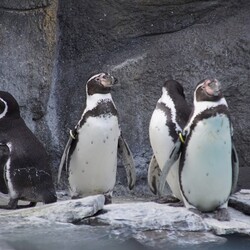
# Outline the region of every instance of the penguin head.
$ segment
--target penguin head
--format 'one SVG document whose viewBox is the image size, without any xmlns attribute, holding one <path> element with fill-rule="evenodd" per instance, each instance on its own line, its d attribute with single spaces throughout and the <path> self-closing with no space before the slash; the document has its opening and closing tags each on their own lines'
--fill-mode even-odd
<svg viewBox="0 0 250 250">
<path fill-rule="evenodd" d="M 116 79 L 111 75 L 108 73 L 99 73 L 89 78 L 86 85 L 86 90 L 88 95 L 99 94 L 105 94 L 110 93 L 111 89 L 112 86 L 116 83 Z"/>
<path fill-rule="evenodd" d="M 164 83 L 163 88 L 165 88 L 168 92 L 168 94 L 172 97 L 176 95 L 180 95 L 185 98 L 184 90 L 182 85 L 178 82 L 174 80 L 168 80 Z"/>
<path fill-rule="evenodd" d="M 20 115 L 19 105 L 18 104 L 14 97 L 9 93 L 8 92 L 0 91 L 0 119 L 1 119 L 5 117 L 19 117 Z"/>
<path fill-rule="evenodd" d="M 219 81 L 216 79 L 205 79 L 197 84 L 194 97 L 197 102 L 202 101 L 209 101 L 214 102 L 219 101 L 222 97 L 221 85 Z"/>
</svg>

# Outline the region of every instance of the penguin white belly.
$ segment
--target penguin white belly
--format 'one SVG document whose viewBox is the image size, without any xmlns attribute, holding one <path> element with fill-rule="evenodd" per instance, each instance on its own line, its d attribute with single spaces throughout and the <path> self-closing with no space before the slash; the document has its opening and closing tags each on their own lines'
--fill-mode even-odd
<svg viewBox="0 0 250 250">
<path fill-rule="evenodd" d="M 170 135 L 169 128 L 165 125 L 166 117 L 163 111 L 159 110 L 155 110 L 152 115 L 149 128 L 149 133 L 151 145 L 155 156 L 161 170 L 162 170 L 164 165 L 169 158 L 169 154 L 173 148 L 174 144 Z M 173 165 L 170 170 L 167 176 L 166 180 L 174 196 L 181 200 L 182 199 L 179 182 L 179 159 Z"/>
<path fill-rule="evenodd" d="M 78 132 L 78 142 L 74 151 L 70 158 L 69 169 L 69 182 L 71 189 L 72 195 L 87 195 L 111 192 L 115 184 L 117 164 L 117 153 L 118 139 L 120 135 L 120 131 L 117 116 L 107 116 L 105 117 L 89 117 L 84 125 L 83 125 Z"/>
<path fill-rule="evenodd" d="M 189 204 L 193 205 L 201 211 L 205 212 L 212 211 L 222 205 L 227 201 L 230 194 L 232 183 L 231 143 L 230 125 L 228 118 L 223 115 L 218 115 L 198 122 L 192 133 L 186 149 L 185 158 L 181 172 L 181 188 L 184 195 Z"/>
</svg>

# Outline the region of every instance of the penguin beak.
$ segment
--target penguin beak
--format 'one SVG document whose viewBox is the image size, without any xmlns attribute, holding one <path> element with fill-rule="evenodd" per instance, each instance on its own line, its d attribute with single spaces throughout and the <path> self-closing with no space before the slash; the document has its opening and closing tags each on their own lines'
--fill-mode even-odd
<svg viewBox="0 0 250 250">
<path fill-rule="evenodd" d="M 113 87 L 115 87 L 111 89 L 111 90 L 115 90 L 113 89 L 117 87 L 118 85 L 119 87 L 119 82 L 117 78 L 113 76 L 111 76 L 112 80 L 111 87 Z"/>
<path fill-rule="evenodd" d="M 109 75 L 110 88 L 111 86 L 112 88 L 112 86 L 117 84 L 118 82 L 117 78 L 113 77 L 115 76 Z"/>
<path fill-rule="evenodd" d="M 112 75 L 108 74 L 104 74 L 102 77 L 102 78 L 101 82 L 104 87 L 111 87 L 115 84 L 116 80 L 115 79 Z"/>
<path fill-rule="evenodd" d="M 113 85 L 116 85 L 118 83 L 118 79 L 114 77 L 113 78 Z"/>
</svg>

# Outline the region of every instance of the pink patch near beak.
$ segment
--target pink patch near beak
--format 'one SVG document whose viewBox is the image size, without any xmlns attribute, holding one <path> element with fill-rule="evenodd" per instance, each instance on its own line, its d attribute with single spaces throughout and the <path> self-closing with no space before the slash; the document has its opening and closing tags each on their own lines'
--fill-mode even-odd
<svg viewBox="0 0 250 250">
<path fill-rule="evenodd" d="M 207 79 L 209 80 L 205 80 L 204 84 L 205 86 L 206 93 L 211 96 L 218 96 L 220 94 L 221 86 L 218 80 L 217 79 L 211 80 Z"/>
</svg>

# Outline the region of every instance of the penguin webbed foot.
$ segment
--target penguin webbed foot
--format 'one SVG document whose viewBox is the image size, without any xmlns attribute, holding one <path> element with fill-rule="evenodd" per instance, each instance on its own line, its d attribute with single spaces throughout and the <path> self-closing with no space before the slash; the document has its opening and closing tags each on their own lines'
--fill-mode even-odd
<svg viewBox="0 0 250 250">
<path fill-rule="evenodd" d="M 8 204 L 6 205 L 0 205 L 0 209 L 7 209 L 9 210 L 20 209 L 34 207 L 36 206 L 37 202 L 30 202 L 29 204 L 25 205 L 18 205 L 18 199 L 10 199 Z"/>
<path fill-rule="evenodd" d="M 78 194 L 75 194 L 71 196 L 72 201 L 73 200 L 82 198 L 82 196 Z"/>
<path fill-rule="evenodd" d="M 45 204 L 49 204 L 57 202 L 57 196 L 55 192 L 48 192 L 44 194 L 43 199 L 43 203 Z"/>
<path fill-rule="evenodd" d="M 172 203 L 170 204 L 174 203 L 178 203 L 180 200 L 172 195 L 164 195 L 166 196 L 161 196 L 153 200 L 155 202 L 161 204 Z"/>
<path fill-rule="evenodd" d="M 104 205 L 112 204 L 112 196 L 109 194 L 104 194 L 105 200 Z"/>
<path fill-rule="evenodd" d="M 29 204 L 25 205 L 17 205 L 16 209 L 20 209 L 27 208 L 35 207 L 37 203 L 38 202 L 30 202 Z"/>
<path fill-rule="evenodd" d="M 17 208 L 11 207 L 8 205 L 0 205 L 0 209 L 2 209 L 13 210 Z"/>
<path fill-rule="evenodd" d="M 12 210 L 17 209 L 18 205 L 18 199 L 14 199 L 10 198 L 10 201 L 9 199 L 8 205 L 4 205 L 3 208 L 6 209 Z M 2 206 L 1 207 L 2 209 Z"/>
<path fill-rule="evenodd" d="M 184 207 L 184 203 L 181 201 L 180 201 L 173 203 L 169 203 L 168 205 L 172 207 Z"/>
<path fill-rule="evenodd" d="M 17 208 L 15 208 L 9 207 L 8 205 L 0 205 L 0 209 L 13 210 Z"/>
<path fill-rule="evenodd" d="M 189 208 L 188 210 L 198 215 L 203 219 L 208 218 L 208 215 L 207 214 L 202 212 L 196 208 Z"/>
<path fill-rule="evenodd" d="M 217 210 L 216 210 L 214 214 L 214 218 L 218 220 L 219 221 L 230 221 L 230 216 L 228 211 L 227 208 L 221 208 Z"/>
</svg>

